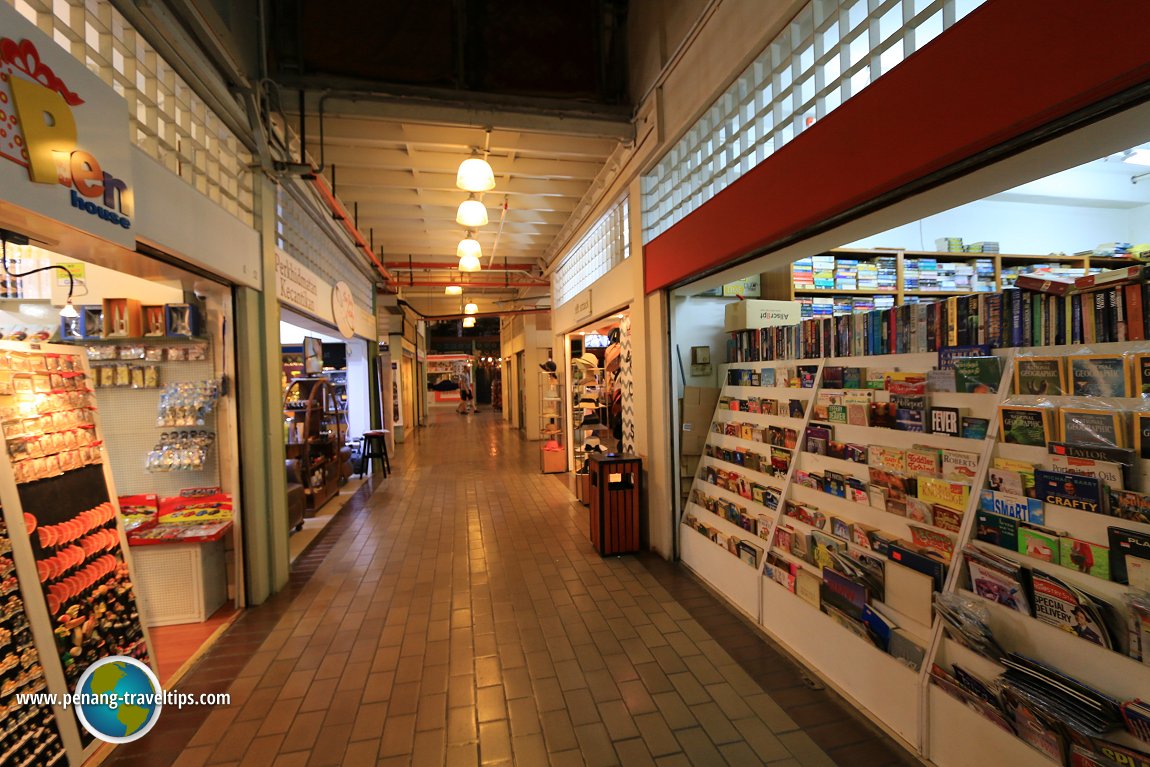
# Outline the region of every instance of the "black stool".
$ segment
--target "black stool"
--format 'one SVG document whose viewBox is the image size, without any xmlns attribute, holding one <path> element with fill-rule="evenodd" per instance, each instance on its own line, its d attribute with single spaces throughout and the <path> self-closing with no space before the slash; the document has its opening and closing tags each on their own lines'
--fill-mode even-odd
<svg viewBox="0 0 1150 767">
<path fill-rule="evenodd" d="M 382 429 L 366 431 L 363 435 L 362 449 L 358 474 L 362 477 L 368 472 L 370 458 L 381 458 L 385 479 L 390 475 L 390 467 L 386 441 L 388 431 Z"/>
</svg>

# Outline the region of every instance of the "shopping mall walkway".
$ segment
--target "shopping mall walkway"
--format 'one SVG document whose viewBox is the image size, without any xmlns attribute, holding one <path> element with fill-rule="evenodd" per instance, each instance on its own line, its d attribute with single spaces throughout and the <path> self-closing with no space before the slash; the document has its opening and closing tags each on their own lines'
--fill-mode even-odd
<svg viewBox="0 0 1150 767">
<path fill-rule="evenodd" d="M 393 459 L 394 475 L 361 492 L 297 565 L 291 588 L 245 615 L 176 688 L 183 692 L 231 691 L 232 704 L 215 710 L 164 711 L 156 728 L 141 741 L 118 749 L 108 763 L 123 765 L 446 765 L 848 765 L 858 767 L 913 763 L 842 708 L 828 693 L 804 684 L 799 672 L 682 570 L 654 556 L 601 559 L 587 543 L 585 512 L 560 476 L 539 474 L 537 450 L 488 409 L 474 416 L 441 413 Z"/>
</svg>

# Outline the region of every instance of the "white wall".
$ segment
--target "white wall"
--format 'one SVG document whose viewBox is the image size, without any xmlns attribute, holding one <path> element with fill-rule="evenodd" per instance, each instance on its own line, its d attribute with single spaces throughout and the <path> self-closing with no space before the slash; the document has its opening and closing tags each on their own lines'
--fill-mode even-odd
<svg viewBox="0 0 1150 767">
<path fill-rule="evenodd" d="M 739 299 L 732 297 L 671 296 L 672 360 L 674 389 L 676 398 L 682 396 L 685 377 L 685 385 L 695 387 L 717 387 L 718 366 L 726 360 L 726 341 L 729 335 L 723 330 L 725 306 Z M 711 349 L 712 373 L 707 376 L 691 376 L 691 350 L 691 346 L 706 346 Z"/>
<path fill-rule="evenodd" d="M 147 280 L 90 263 L 85 263 L 85 278 L 82 284 L 77 283 L 73 297 L 73 305 L 99 305 L 106 298 L 119 298 L 128 297 L 138 300 L 145 305 L 160 305 L 170 303 L 182 303 L 184 299 L 183 287 L 176 281 Z M 57 275 L 64 276 L 55 269 L 51 279 L 52 304 L 63 305 L 67 297 L 67 279 L 60 282 Z M 45 251 L 37 251 L 47 256 L 52 263 L 77 263 L 78 259 L 69 258 Z"/>
<path fill-rule="evenodd" d="M 1072 253 L 1093 248 L 1100 243 L 1121 240 L 1136 242 L 1150 240 L 1150 206 L 1126 209 L 998 201 L 977 201 L 850 243 L 844 247 L 887 247 L 934 251 L 936 237 L 961 236 L 966 243 L 988 240 L 999 242 L 999 252 L 1014 254 Z"/>
</svg>

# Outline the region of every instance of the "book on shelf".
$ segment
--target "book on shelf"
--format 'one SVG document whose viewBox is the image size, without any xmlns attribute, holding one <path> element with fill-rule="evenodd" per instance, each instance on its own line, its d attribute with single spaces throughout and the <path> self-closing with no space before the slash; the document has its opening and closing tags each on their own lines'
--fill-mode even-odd
<svg viewBox="0 0 1150 767">
<path fill-rule="evenodd" d="M 985 344 L 991 351 L 995 348 L 1086 344 L 1150 338 L 1150 313 L 1142 308 L 1150 304 L 1146 271 L 1130 268 L 1091 275 L 1092 283 L 1062 295 L 1010 286 L 995 292 L 976 292 L 929 302 L 894 305 L 895 295 L 875 294 L 873 310 L 862 311 L 866 306 L 852 303 L 853 314 L 835 314 L 833 296 L 830 314 L 812 312 L 796 325 L 737 331 L 728 339 L 729 362 L 781 359 L 805 359 L 899 353 L 937 352 L 944 347 Z M 833 264 L 820 285 L 817 273 L 815 286 L 834 291 L 835 277 Z M 879 290 L 889 283 L 894 290 L 896 278 L 887 278 L 879 267 Z M 1089 376 L 1079 385 L 1090 386 Z M 1069 373 L 1068 386 L 1076 379 Z"/>
</svg>

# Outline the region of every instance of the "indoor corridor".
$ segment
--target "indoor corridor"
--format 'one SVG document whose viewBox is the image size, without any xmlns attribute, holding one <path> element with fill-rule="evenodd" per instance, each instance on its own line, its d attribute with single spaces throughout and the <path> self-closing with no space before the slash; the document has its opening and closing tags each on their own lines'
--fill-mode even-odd
<svg viewBox="0 0 1150 767">
<path fill-rule="evenodd" d="M 587 539 L 587 512 L 568 489 L 565 476 L 540 474 L 537 449 L 487 408 L 472 416 L 433 411 L 432 423 L 396 451 L 390 479 L 374 477 L 297 562 L 290 586 L 266 604 L 247 611 L 175 688 L 182 692 L 231 692 L 230 707 L 165 710 L 151 734 L 114 752 L 105 763 L 123 765 L 442 765 L 848 765 L 858 767 L 915 763 L 787 661 L 683 570 L 655 556 L 600 558 Z"/>
</svg>

